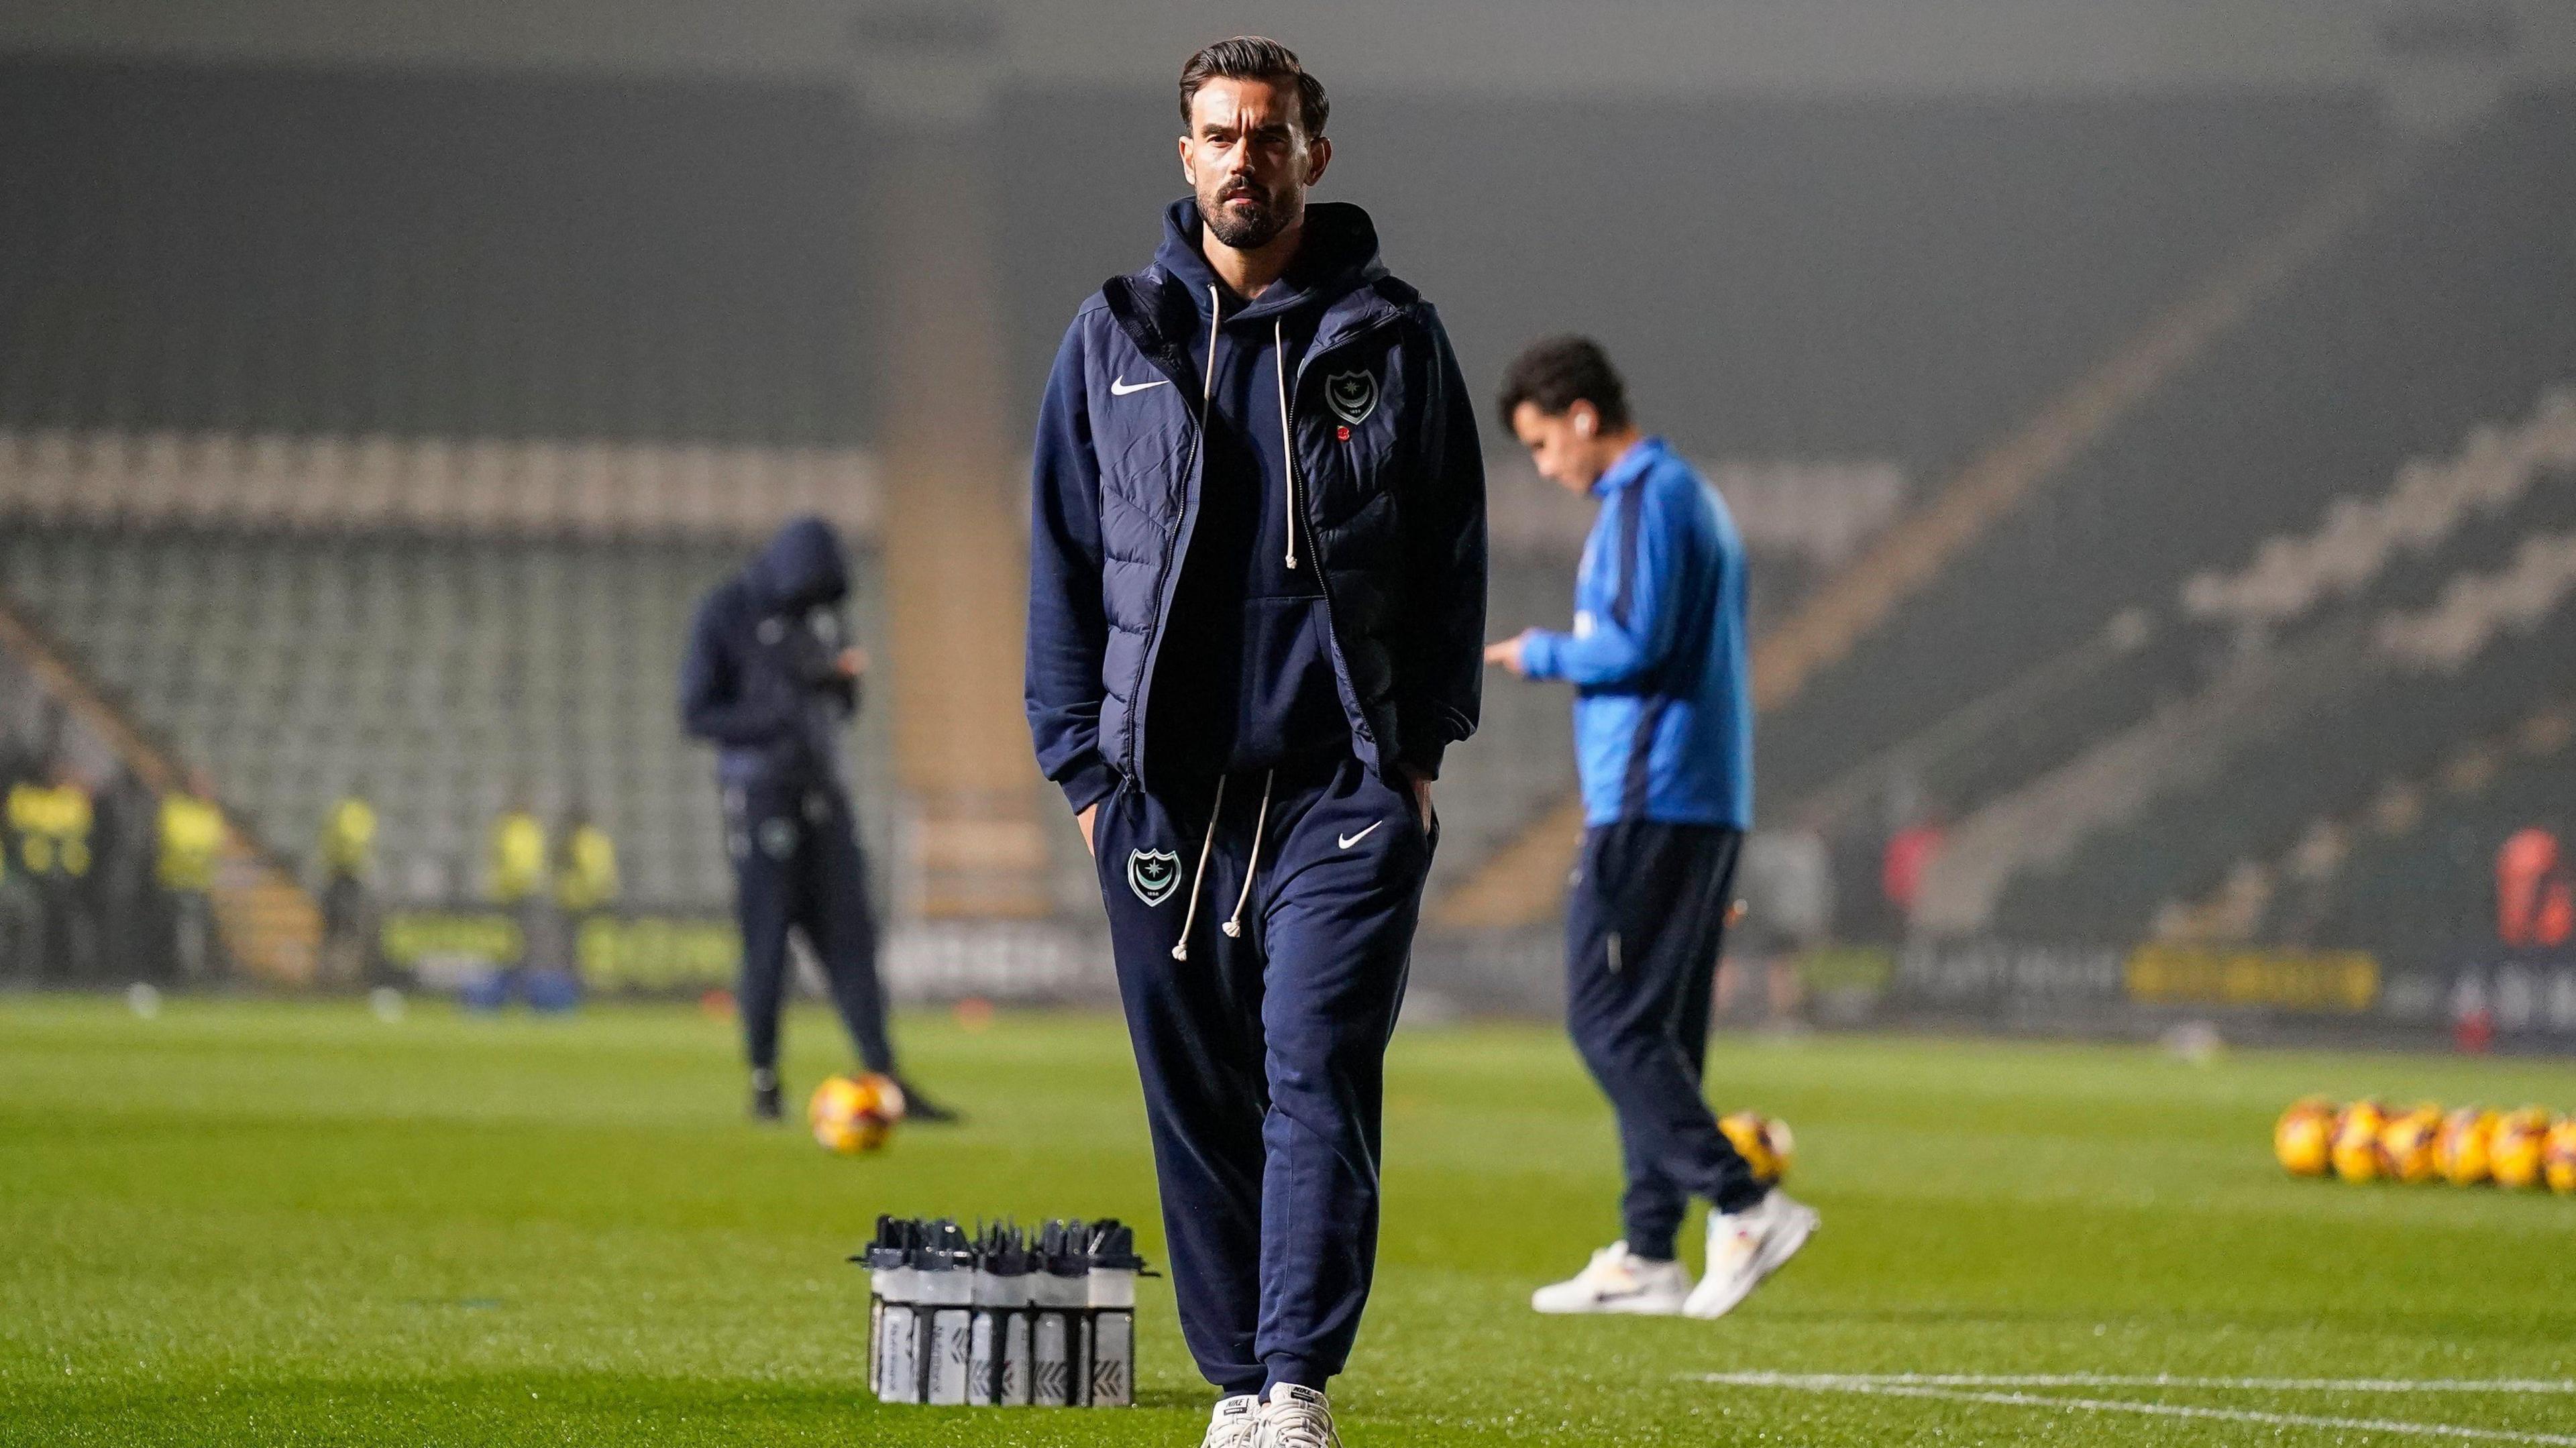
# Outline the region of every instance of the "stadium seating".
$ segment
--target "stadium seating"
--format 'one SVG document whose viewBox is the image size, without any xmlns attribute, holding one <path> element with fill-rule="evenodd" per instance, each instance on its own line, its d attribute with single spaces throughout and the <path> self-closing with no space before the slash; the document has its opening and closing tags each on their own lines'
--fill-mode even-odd
<svg viewBox="0 0 2576 1448">
<path fill-rule="evenodd" d="M 1532 684 L 1489 669 L 1482 696 L 1482 724 L 1477 738 L 1447 754 L 1436 796 L 1442 823 L 1442 842 L 1431 889 L 1434 896 L 1466 874 L 1574 787 L 1570 688 L 1561 684 Z M 1532 626 L 1559 629 L 1570 627 L 1574 560 L 1555 554 L 1521 554 L 1496 559 L 1488 596 L 1488 635 L 1499 639 Z"/>
<path fill-rule="evenodd" d="M 874 460 L 864 449 L 491 440 L 456 442 L 435 438 L 80 432 L 0 432 L 0 512 L 33 523 L 236 529 L 416 530 L 437 533 L 529 533 L 595 538 L 714 536 L 751 540 L 767 537 L 790 515 L 811 512 L 830 517 L 852 536 L 870 536 L 878 525 L 879 499 Z"/>
<path fill-rule="evenodd" d="M 704 588 L 739 564 L 740 548 L 728 542 L 519 540 L 35 527 L 0 522 L 0 566 L 17 601 L 189 762 L 205 765 L 273 847 L 302 855 L 337 793 L 364 781 L 385 815 L 386 885 L 397 896 L 428 900 L 470 895 L 480 878 L 483 829 L 516 782 L 553 807 L 583 798 L 621 844 L 634 896 L 674 907 L 720 907 L 728 898 L 708 755 L 678 734 L 672 694 L 689 610 Z M 1485 692 L 1486 728 L 1515 747 L 1455 750 L 1441 786 L 1444 879 L 1497 845 L 1572 785 L 1569 697 L 1564 689 L 1494 677 Z M 1572 565 L 1551 555 L 1516 560 L 1497 571 L 1490 615 L 1496 632 L 1566 624 Z M 864 800 L 889 800 L 885 711 L 865 710 L 848 759 Z M 862 560 L 858 603 L 863 635 L 874 632 L 874 570 Z M 1077 907 L 1090 885 L 1077 853 L 1058 894 Z M 893 823 L 868 810 L 880 848 Z"/>
<path fill-rule="evenodd" d="M 680 735 L 674 702 L 678 661 L 696 597 L 741 561 L 733 544 L 47 528 L 0 524 L 0 569 L 16 602 L 186 762 L 211 769 L 225 798 L 278 850 L 305 856 L 337 793 L 364 784 L 383 814 L 383 888 L 392 899 L 430 901 L 471 898 L 480 886 L 486 826 L 517 786 L 549 812 L 585 802 L 620 845 L 630 898 L 666 907 L 721 907 L 729 897 L 710 757 Z M 864 711 L 850 761 L 863 800 L 883 800 L 883 711 Z M 873 569 L 862 559 L 855 610 L 863 637 L 874 632 Z"/>
<path fill-rule="evenodd" d="M 2110 823 L 2155 789 L 2188 786 L 2232 749 L 2288 712 L 2333 707 L 2378 669 L 2453 671 L 2478 654 L 2498 631 L 2545 618 L 2576 580 L 2576 547 L 2558 527 L 2576 519 L 2576 397 L 2559 389 L 2525 427 L 2478 429 L 2456 457 L 2409 462 L 2389 492 L 2339 498 L 2314 533 L 2271 539 L 2242 573 L 2196 575 L 2182 590 L 2183 614 L 2213 620 L 2212 630 L 2181 626 L 2115 657 L 2096 647 L 2048 667 L 2049 678 L 2008 691 L 2017 705 L 1911 765 L 1922 784 L 1987 803 L 1935 893 L 1968 887 L 1963 869 L 2046 860 L 2072 835 Z M 2321 645 L 2302 621 L 2333 600 L 2372 616 L 2367 628 L 2349 625 Z M 1932 907 L 1930 921 L 1957 926 L 1984 916 L 1953 899 Z M 2095 745 L 2088 765 L 2047 774 L 2081 743 Z M 2210 675 L 2187 708 L 2170 693 L 2201 674 Z M 2035 781 L 2016 799 L 2004 799 L 2016 778 Z"/>
<path fill-rule="evenodd" d="M 1766 729 L 1766 784 L 1792 798 L 2077 648 L 2123 610 L 2142 606 L 2162 617 L 2187 578 L 2245 574 L 2264 539 L 2316 533 L 2339 498 L 2377 496 L 2406 459 L 2448 456 L 2476 426 L 2530 417 L 2534 399 L 2576 375 L 2576 288 L 2530 289 L 2519 278 L 2576 274 L 2576 238 L 2549 199 L 2576 189 L 2576 103 L 2556 93 L 2512 99 L 2470 131 L 2416 159 L 2408 182 L 2085 454 L 2037 501 L 2001 522 L 1848 658 L 1819 675 Z M 2195 648 L 2157 655 L 2171 672 L 2157 696 L 2196 689 Z M 2034 770 L 2068 757 L 2064 744 L 2032 753 Z"/>
<path fill-rule="evenodd" d="M 2375 640 L 2383 650 L 2425 670 L 2455 671 L 2507 629 L 2532 629 L 2552 617 L 2576 585 L 2576 530 L 2530 534 L 2520 540 L 2509 563 L 2491 572 L 2454 576 L 2435 605 L 2415 613 L 2393 613 L 2382 620 Z"/>
<path fill-rule="evenodd" d="M 2351 818 L 2386 778 L 2427 772 L 2444 750 L 2493 729 L 2564 680 L 2549 638 L 2567 627 L 2576 579 L 2576 398 L 2576 292 L 2537 296 L 2512 277 L 2576 274 L 2576 238 L 2538 197 L 2576 186 L 2576 103 L 2550 94 L 2511 101 L 2474 130 L 2414 161 L 2412 181 L 2058 482 L 2046 502 L 2011 520 L 1862 652 L 1885 676 L 1862 681 L 1838 669 L 1769 730 L 1791 723 L 1939 742 L 1926 774 L 1953 811 L 1975 816 L 1953 832 L 1948 884 L 1977 879 L 1976 849 L 2003 850 L 2023 861 L 1991 909 L 1934 910 L 1938 924 L 2037 939 L 2132 940 L 2181 902 L 2201 901 L 2200 920 L 2239 896 L 2265 917 L 2254 876 L 2298 854 L 2316 882 L 2333 878 L 2320 818 Z M 2099 630 L 2124 611 L 2149 618 L 2141 648 L 2103 663 Z M 1908 685 L 1933 707 L 1898 711 L 1865 698 Z M 1829 725 L 1808 711 L 1835 698 L 1849 715 Z M 1810 733 L 1781 746 L 1833 757 Z"/>
<path fill-rule="evenodd" d="M 533 528 L 545 557 L 697 556 L 688 536 L 741 533 L 835 479 L 861 479 L 870 437 L 866 125 L 847 94 L 829 85 L 373 74 L 18 58 L 0 62 L 0 207 L 11 220 L 13 280 L 0 290 L 0 482 L 13 527 L 103 539 L 114 525 L 321 557 L 318 534 L 480 536 L 500 555 Z M 1876 495 L 1942 476 L 2119 343 L 2317 181 L 2379 144 L 2372 99 L 2352 92 L 2051 99 L 1644 100 L 1545 116 L 1510 101 L 1380 101 L 1338 117 L 1344 190 L 1377 213 L 1394 265 L 1440 301 L 1480 399 L 1505 358 L 1531 336 L 1578 323 L 1612 343 L 1650 420 L 1724 477 L 1821 466 L 1867 472 Z M 1017 91 L 1005 96 L 1004 179 L 1020 210 L 1084 225 L 1012 228 L 1002 242 L 1013 383 L 1029 405 L 1075 298 L 1139 259 L 1171 184 L 1167 153 L 1129 142 L 1167 127 L 1168 97 Z M 1453 879 L 1570 786 L 1562 692 L 1493 682 L 1484 735 L 1452 758 L 1441 869 Z M 1451 244 L 1534 166 L 1569 177 L 1569 215 L 1620 216 L 1658 176 L 1693 175 L 1656 227 L 1512 225 L 1511 245 Z M 1830 714 L 1765 729 L 1766 797 L 1780 801 L 1859 752 Z M 1564 620 L 1568 568 L 1507 553 L 1495 579 L 1494 625 Z M 1757 608 L 1775 610 L 1824 566 L 1792 549 L 1756 560 Z M 272 763 L 225 783 L 297 848 L 307 802 L 270 802 Z M 143 712 L 185 745 L 231 737 L 236 716 L 163 701 Z M 643 460 L 695 456 L 695 483 L 607 486 Z M 89 631 L 78 642 L 122 688 L 142 647 Z M 454 837 L 481 803 L 420 813 L 425 831 Z M 1853 541 L 1781 505 L 1821 555 Z M 1938 702 L 1892 675 L 1884 717 Z M 302 663 L 259 662 L 245 669 L 287 692 Z M 650 887 L 691 893 L 703 871 L 676 863 Z M 774 458 L 805 459 L 803 481 L 775 482 Z M 84 471 L 83 450 L 105 447 L 127 461 Z M 457 700 L 461 730 L 498 731 Z"/>
<path fill-rule="evenodd" d="M 2317 819 L 2361 814 L 2388 779 L 2425 777 L 2459 743 L 2500 732 L 2542 700 L 2562 696 L 2576 681 L 2576 654 L 2564 646 L 2576 609 L 2562 538 L 2576 523 L 2576 478 L 2554 472 L 2534 484 L 2513 511 L 2459 531 L 2434 558 L 2390 571 L 2347 627 L 2356 644 L 2345 675 L 2313 696 L 2291 700 L 2286 717 L 2264 720 L 2221 759 L 2200 761 L 2197 779 L 2162 793 L 2116 826 L 2095 831 L 2057 868 L 2028 870 L 2004 891 L 1994 922 L 2002 933 L 2030 938 L 2134 938 L 2169 905 L 2214 891 L 2240 864 L 2269 862 L 2291 850 Z M 2266 683 L 2277 691 L 2288 671 L 2274 670 Z M 2434 658 L 2413 651 L 2433 640 Z"/>
<path fill-rule="evenodd" d="M 2313 532 L 2266 540 L 2251 563 L 2234 574 L 2198 574 L 2185 584 L 2182 601 L 2186 614 L 2196 618 L 2275 626 L 2293 621 L 2329 598 L 2361 593 L 2400 550 L 2419 554 L 2436 547 L 2472 515 L 2508 508 L 2549 468 L 2576 468 L 2576 388 L 2555 388 L 2545 395 L 2530 420 L 2505 429 L 2480 429 L 2454 457 L 2411 461 L 2401 469 L 2396 486 L 2383 496 L 2338 498 Z"/>
</svg>

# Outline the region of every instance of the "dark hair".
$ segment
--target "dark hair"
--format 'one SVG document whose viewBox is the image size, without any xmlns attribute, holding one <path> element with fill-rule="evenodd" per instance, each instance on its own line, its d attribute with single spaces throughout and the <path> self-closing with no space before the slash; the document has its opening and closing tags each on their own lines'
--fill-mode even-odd
<svg viewBox="0 0 2576 1448">
<path fill-rule="evenodd" d="M 1296 54 L 1285 46 L 1268 38 L 1239 36 L 1214 43 L 1194 54 L 1183 68 L 1179 80 L 1179 107 L 1185 130 L 1190 124 L 1193 98 L 1208 80 L 1220 77 L 1240 80 L 1293 81 L 1298 95 L 1300 126 L 1310 140 L 1324 135 L 1330 108 L 1324 85 L 1305 70 Z"/>
<path fill-rule="evenodd" d="M 1579 401 L 1593 403 L 1605 431 L 1616 431 L 1630 422 L 1624 384 L 1601 347 L 1589 338 L 1568 335 L 1542 339 L 1523 350 L 1505 372 L 1497 403 L 1503 427 L 1510 432 L 1514 414 L 1521 403 L 1530 402 L 1544 415 L 1561 416 Z"/>
</svg>

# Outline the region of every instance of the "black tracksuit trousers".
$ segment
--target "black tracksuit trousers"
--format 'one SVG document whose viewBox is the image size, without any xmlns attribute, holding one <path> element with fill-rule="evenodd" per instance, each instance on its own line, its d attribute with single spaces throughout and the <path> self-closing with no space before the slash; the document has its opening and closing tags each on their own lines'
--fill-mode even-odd
<svg viewBox="0 0 2576 1448">
<path fill-rule="evenodd" d="M 877 965 L 878 931 L 849 799 L 835 786 L 734 786 L 725 791 L 726 829 L 737 882 L 737 911 L 744 944 L 738 998 L 750 1066 L 774 1071 L 778 1053 L 779 1019 L 785 991 L 790 928 L 801 930 L 819 961 L 830 994 L 867 1070 L 892 1074 L 896 1065 L 886 1026 L 886 1003 Z"/>
<path fill-rule="evenodd" d="M 1644 1258 L 1669 1261 L 1690 1196 L 1702 1196 L 1723 1212 L 1751 1207 L 1767 1192 L 1720 1130 L 1701 1088 L 1714 981 L 1742 834 L 1732 828 L 1635 820 L 1589 829 L 1570 893 L 1567 925 L 1568 1025 L 1579 1054 L 1615 1108 L 1627 1177 L 1621 1208 L 1629 1250 Z"/>
<path fill-rule="evenodd" d="M 1127 1020 L 1144 1090 L 1183 1335 L 1204 1377 L 1231 1395 L 1286 1382 L 1319 1389 L 1346 1364 L 1372 1283 L 1378 1226 L 1383 1060 L 1403 996 L 1412 939 L 1435 840 L 1410 797 L 1348 758 L 1229 776 L 1221 802 L 1213 788 L 1153 794 L 1126 787 L 1101 804 L 1093 835 Z"/>
</svg>

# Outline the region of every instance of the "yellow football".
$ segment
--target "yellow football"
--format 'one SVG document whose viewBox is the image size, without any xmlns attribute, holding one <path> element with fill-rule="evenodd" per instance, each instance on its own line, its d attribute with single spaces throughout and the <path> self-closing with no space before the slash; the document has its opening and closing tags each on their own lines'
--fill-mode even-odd
<svg viewBox="0 0 2576 1448">
<path fill-rule="evenodd" d="M 2330 1099 L 2313 1095 L 2293 1103 L 2277 1121 L 2273 1137 L 2276 1158 L 2285 1169 L 2294 1175 L 2320 1177 L 2328 1174 L 2337 1107 Z"/>
<path fill-rule="evenodd" d="M 819 1085 L 808 1102 L 808 1123 L 818 1144 L 837 1154 L 857 1154 L 882 1148 L 905 1112 L 902 1090 L 890 1077 L 875 1073 L 830 1077 Z"/>
<path fill-rule="evenodd" d="M 2427 1103 L 2391 1114 L 2381 1131 L 2381 1167 L 2392 1179 L 2412 1185 L 2437 1179 L 2435 1144 L 2443 1119 L 2440 1106 Z"/>
<path fill-rule="evenodd" d="M 2527 1188 L 2537 1185 L 2541 1178 L 2543 1151 L 2551 1123 L 2550 1114 L 2540 1108 L 2526 1107 L 2506 1113 L 2498 1120 L 2490 1141 L 2490 1176 L 2497 1185 L 2509 1188 Z"/>
<path fill-rule="evenodd" d="M 2381 1134 L 2387 1119 L 2387 1111 L 2376 1101 L 2360 1100 L 2346 1105 L 2337 1117 L 2330 1152 L 2331 1162 L 2335 1175 L 2343 1181 L 2356 1183 L 2374 1181 L 2383 1173 Z"/>
<path fill-rule="evenodd" d="M 1750 1110 L 1741 1110 L 1720 1118 L 1720 1129 L 1753 1169 L 1756 1179 L 1766 1185 L 1775 1184 L 1784 1178 L 1794 1156 L 1794 1136 L 1785 1122 Z"/>
<path fill-rule="evenodd" d="M 2544 1180 L 2553 1191 L 2562 1195 L 2576 1194 L 2576 1116 L 2558 1120 L 2545 1137 L 2542 1160 Z"/>
<path fill-rule="evenodd" d="M 2445 1180 L 2456 1185 L 2473 1185 L 2488 1181 L 2490 1140 L 2500 1114 L 2492 1110 L 2465 1106 L 2448 1113 L 2436 1138 L 2434 1150 L 2436 1169 Z"/>
</svg>

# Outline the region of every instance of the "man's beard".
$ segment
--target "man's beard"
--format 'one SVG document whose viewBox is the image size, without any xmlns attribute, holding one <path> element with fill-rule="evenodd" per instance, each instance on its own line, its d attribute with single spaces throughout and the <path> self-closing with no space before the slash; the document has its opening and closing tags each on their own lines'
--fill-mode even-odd
<svg viewBox="0 0 2576 1448">
<path fill-rule="evenodd" d="M 1213 207 L 1204 198 L 1198 203 L 1202 219 L 1211 234 L 1224 245 L 1235 250 L 1255 250 L 1275 239 L 1291 225 L 1298 213 L 1295 205 L 1281 206 L 1269 197 L 1246 197 L 1250 204 L 1240 211 L 1230 204 L 1236 197 L 1223 196 Z"/>
</svg>

